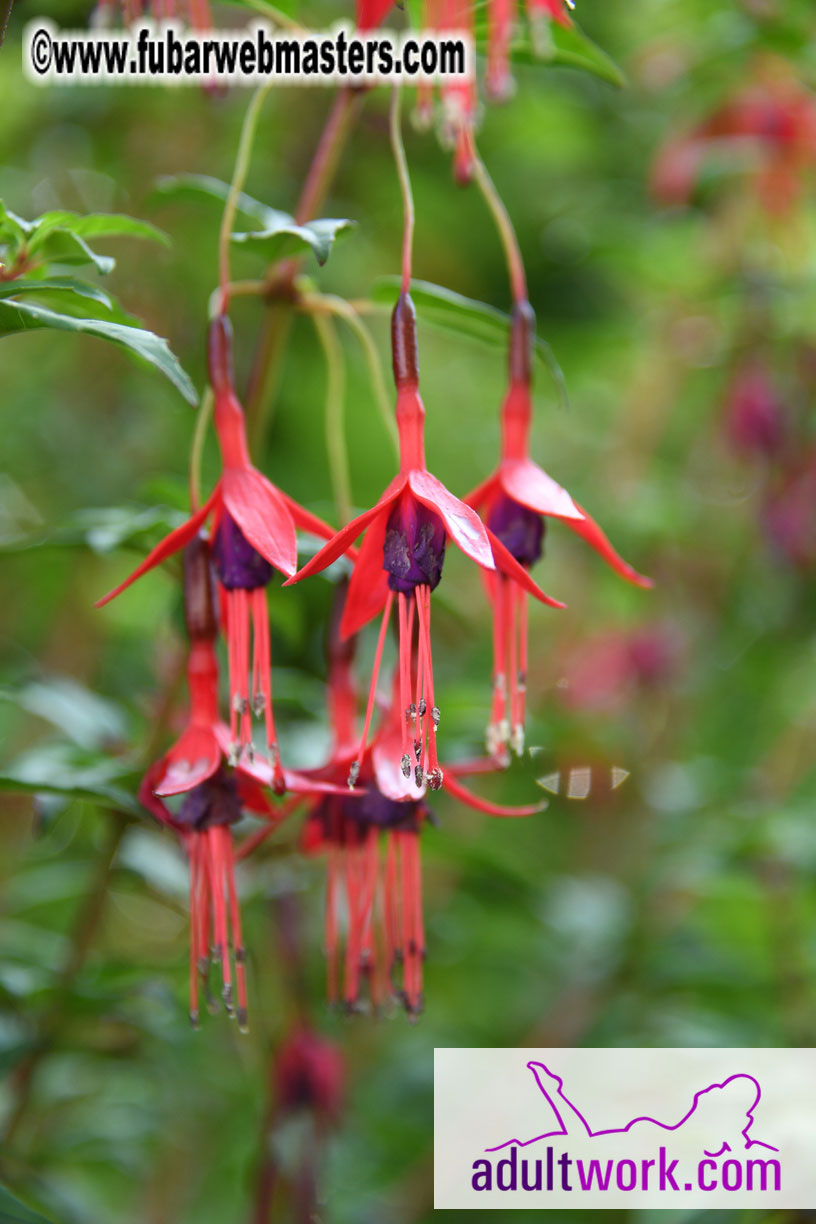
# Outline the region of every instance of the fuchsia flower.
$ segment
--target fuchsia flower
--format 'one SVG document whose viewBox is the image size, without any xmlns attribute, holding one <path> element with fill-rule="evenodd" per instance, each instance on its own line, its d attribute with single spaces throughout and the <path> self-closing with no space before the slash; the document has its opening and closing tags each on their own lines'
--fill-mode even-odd
<svg viewBox="0 0 816 1224">
<path fill-rule="evenodd" d="M 651 587 L 651 580 L 637 573 L 613 548 L 605 534 L 581 506 L 529 457 L 529 433 L 532 416 L 532 348 L 535 331 L 535 316 L 528 302 L 519 302 L 514 309 L 509 352 L 510 385 L 501 410 L 502 452 L 498 470 L 464 500 L 485 517 L 492 539 L 498 539 L 524 575 L 542 557 L 546 518 L 558 518 L 585 540 L 626 580 L 642 587 Z M 523 751 L 528 650 L 527 597 L 530 587 L 518 580 L 517 573 L 502 569 L 486 576 L 494 613 L 494 658 L 493 703 L 487 739 L 489 754 L 498 761 L 506 760 L 508 744 L 519 754 Z"/>
<path fill-rule="evenodd" d="M 253 754 L 251 718 L 263 715 L 275 790 L 284 792 L 284 774 L 280 765 L 272 699 L 270 638 L 265 588 L 277 570 L 290 577 L 297 568 L 296 528 L 328 540 L 333 530 L 278 489 L 250 463 L 243 410 L 234 392 L 231 355 L 231 327 L 223 314 L 211 322 L 209 338 L 210 377 L 215 399 L 214 418 L 223 466 L 222 474 L 208 499 L 187 521 L 164 538 L 129 577 L 96 604 L 102 606 L 194 538 L 207 520 L 211 520 L 213 556 L 225 611 L 225 633 L 228 649 L 230 690 L 231 764 Z"/>
<path fill-rule="evenodd" d="M 366 980 L 371 1003 L 378 1008 L 394 993 L 411 1015 L 422 1010 L 422 979 L 425 950 L 419 834 L 431 814 L 427 806 L 425 785 L 397 766 L 405 722 L 397 674 L 392 699 L 373 741 L 360 760 L 356 727 L 357 699 L 353 676 L 354 637 L 341 640 L 337 604 L 329 634 L 329 719 L 334 743 L 328 762 L 318 770 L 304 772 L 304 779 L 343 785 L 353 764 L 359 764 L 358 785 L 354 790 L 326 795 L 313 802 L 303 831 L 302 846 L 307 853 L 325 852 L 328 860 L 325 917 L 328 994 L 333 1005 L 341 998 L 341 960 L 343 1005 L 350 1011 L 359 1009 L 361 981 Z M 445 765 L 446 787 L 455 798 L 478 810 L 500 817 L 526 817 L 542 810 L 546 803 L 509 808 L 481 799 L 456 780 L 456 775 L 484 772 L 491 762 Z M 340 931 L 342 913 L 347 917 L 344 946 Z"/>
<path fill-rule="evenodd" d="M 767 364 L 762 357 L 754 356 L 738 367 L 727 390 L 726 397 L 726 424 L 731 441 L 737 451 L 747 454 L 753 453 L 770 457 L 779 453 L 786 441 L 786 424 L 784 406 Z"/>
<path fill-rule="evenodd" d="M 400 442 L 400 470 L 377 503 L 338 532 L 289 582 L 294 582 L 321 571 L 343 554 L 361 533 L 366 533 L 352 575 L 340 631 L 347 638 L 383 611 L 365 721 L 359 751 L 351 764 L 348 779 L 351 788 L 358 781 L 370 725 L 385 635 L 394 604 L 398 608 L 400 706 L 405 715 L 401 727 L 399 760 L 406 779 L 414 772 L 418 787 L 426 780 L 431 789 L 439 789 L 443 779 L 437 756 L 436 738 L 440 715 L 435 699 L 430 629 L 430 595 L 440 581 L 447 542 L 451 539 L 462 552 L 489 574 L 498 569 L 519 587 L 554 607 L 565 606 L 542 592 L 500 539 L 484 525 L 475 511 L 455 497 L 427 470 L 424 453 L 424 407 L 419 393 L 415 311 L 408 293 L 402 292 L 392 316 L 392 354 L 397 393 L 396 413 Z M 411 678 L 415 629 L 417 641 L 416 682 Z"/>
<path fill-rule="evenodd" d="M 688 132 L 670 139 L 658 154 L 652 176 L 652 192 L 661 203 L 675 205 L 688 203 L 707 165 L 726 158 L 749 171 L 760 202 L 768 213 L 784 215 L 801 195 L 805 173 L 816 165 L 816 104 L 811 93 L 788 75 L 766 70 L 756 82 L 727 101 L 707 119 Z"/>
<path fill-rule="evenodd" d="M 336 1124 L 341 1114 L 345 1096 L 346 1069 L 341 1049 L 319 1035 L 308 1025 L 300 1022 L 287 1036 L 276 1051 L 273 1063 L 277 1108 L 283 1116 L 308 1111 L 322 1127 Z"/>
<path fill-rule="evenodd" d="M 178 741 L 148 770 L 139 790 L 140 801 L 151 813 L 182 836 L 190 859 L 190 1013 L 193 1024 L 198 1024 L 199 979 L 207 987 L 211 951 L 221 966 L 224 1003 L 230 1015 L 237 1014 L 240 1026 L 246 1027 L 247 1005 L 244 953 L 234 871 L 234 854 L 231 829 L 247 809 L 271 822 L 270 832 L 291 809 L 291 803 L 274 807 L 263 790 L 275 783 L 275 771 L 260 754 L 232 768 L 230 729 L 220 720 L 218 705 L 218 666 L 215 646 L 217 631 L 209 546 L 199 535 L 186 546 L 184 561 L 185 618 L 190 642 L 187 671 L 190 705 L 187 725 Z M 290 771 L 282 771 L 283 784 L 295 795 L 329 793 L 335 788 Z M 229 944 L 233 949 L 237 995 L 237 1012 L 234 1004 Z M 183 795 L 181 806 L 173 813 L 164 800 Z"/>
<path fill-rule="evenodd" d="M 213 29 L 209 4 L 209 0 L 187 0 L 184 4 L 177 0 L 118 0 L 123 22 L 128 25 L 150 18 L 156 22 L 170 20 L 186 20 L 193 30 L 206 31 Z M 100 24 L 106 26 L 110 23 L 117 0 L 98 0 L 96 8 L 96 18 Z"/>
</svg>

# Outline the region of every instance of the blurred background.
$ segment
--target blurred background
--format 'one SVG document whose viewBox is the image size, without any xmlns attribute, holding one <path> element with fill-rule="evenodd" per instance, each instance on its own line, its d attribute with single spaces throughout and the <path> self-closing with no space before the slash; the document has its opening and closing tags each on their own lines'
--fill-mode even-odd
<svg viewBox="0 0 816 1224">
<path fill-rule="evenodd" d="M 92 602 L 125 576 L 187 502 L 187 463 L 196 413 L 158 374 L 98 339 L 47 332 L 5 336 L 2 347 L 0 714 L 2 929 L 0 933 L 1 1219 L 77 1224 L 201 1224 L 295 1218 L 316 1177 L 320 1218 L 332 1224 L 419 1223 L 432 1215 L 432 1052 L 435 1045 L 776 1046 L 816 1044 L 816 770 L 816 582 L 816 452 L 811 404 L 816 382 L 814 16 L 811 0 L 581 0 L 577 20 L 627 74 L 623 90 L 569 67 L 518 65 L 516 97 L 484 111 L 479 148 L 518 228 L 539 327 L 565 373 L 568 408 L 542 366 L 537 375 L 534 457 L 601 522 L 625 558 L 656 579 L 653 592 L 628 587 L 560 523 L 551 524 L 537 578 L 569 611 L 532 608 L 529 742 L 541 752 L 479 788 L 499 802 L 532 802 L 546 779 L 549 810 L 525 821 L 492 821 L 439 796 L 422 839 L 428 948 L 424 1016 L 344 1017 L 326 1009 L 322 951 L 323 863 L 298 852 L 298 815 L 239 870 L 253 1010 L 247 1037 L 219 1013 L 192 1032 L 187 1021 L 187 871 L 181 847 L 133 802 L 146 755 L 170 744 L 184 652 L 178 570 L 155 572 L 102 612 Z M 16 7 L 0 58 L 0 197 L 25 218 L 52 208 L 125 212 L 160 225 L 173 241 L 166 249 L 125 238 L 98 242 L 118 263 L 109 280 L 122 303 L 169 343 L 201 391 L 208 298 L 216 282 L 217 204 L 156 193 L 160 176 L 188 171 L 230 180 L 246 91 L 32 87 L 20 75 L 20 26 L 35 10 L 67 27 L 88 24 L 84 2 L 40 0 Z M 493 470 L 506 362 L 501 348 L 437 330 L 419 314 L 429 467 L 461 496 Z M 401 217 L 383 90 L 368 95 L 323 213 L 359 222 L 323 268 L 303 265 L 325 290 L 359 300 L 398 266 Z M 501 246 L 478 191 L 454 185 L 448 150 L 405 125 L 417 207 L 415 275 L 507 311 L 510 302 Z M 325 364 L 309 319 L 296 318 L 268 404 L 256 464 L 295 498 L 336 523 L 324 441 Z M 434 603 L 436 681 L 448 760 L 480 752 L 490 699 L 490 619 L 476 570 L 451 552 Z M 270 596 L 278 712 L 287 764 L 319 764 L 325 751 L 323 632 L 332 584 L 317 579 Z M 265 104 L 246 190 L 269 205 L 292 211 L 331 99 L 326 90 L 275 89 Z M 355 506 L 370 506 L 392 474 L 393 459 L 355 338 L 347 333 L 346 427 Z M 305 1084 L 273 1058 L 304 1022 L 335 1049 L 316 1056 L 326 1074 Z M 239 387 L 246 384 L 265 310 L 256 298 L 234 302 Z M 259 256 L 236 253 L 234 275 L 260 276 Z M 341 11 L 315 0 L 307 20 L 320 27 Z M 386 361 L 387 313 L 370 320 Z M 203 465 L 208 488 L 218 471 L 211 438 Z M 365 636 L 361 675 L 374 648 Z"/>
</svg>

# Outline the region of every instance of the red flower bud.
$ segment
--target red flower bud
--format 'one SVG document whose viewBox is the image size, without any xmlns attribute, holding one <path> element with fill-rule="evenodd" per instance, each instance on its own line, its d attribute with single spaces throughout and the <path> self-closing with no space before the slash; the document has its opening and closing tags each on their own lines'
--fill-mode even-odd
<svg viewBox="0 0 816 1224">
<path fill-rule="evenodd" d="M 208 333 L 208 367 L 210 383 L 216 396 L 231 391 L 234 385 L 233 360 L 232 355 L 233 346 L 231 322 L 226 315 L 222 314 L 211 320 Z"/>
<path fill-rule="evenodd" d="M 191 640 L 214 640 L 217 633 L 217 623 L 209 545 L 201 535 L 196 535 L 184 548 L 184 608 L 187 631 Z"/>
<path fill-rule="evenodd" d="M 409 294 L 402 291 L 392 313 L 391 327 L 393 372 L 396 385 L 398 389 L 405 386 L 417 386 L 419 381 L 418 347 L 417 343 L 416 314 L 413 302 Z"/>
</svg>

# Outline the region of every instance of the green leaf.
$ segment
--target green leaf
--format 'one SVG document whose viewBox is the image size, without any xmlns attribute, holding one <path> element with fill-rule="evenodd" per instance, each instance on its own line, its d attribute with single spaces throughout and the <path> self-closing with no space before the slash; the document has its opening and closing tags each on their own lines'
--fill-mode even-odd
<svg viewBox="0 0 816 1224">
<path fill-rule="evenodd" d="M 136 783 L 132 770 L 109 758 L 96 756 L 66 742 L 54 742 L 38 746 L 0 771 L 0 792 L 56 796 L 68 800 L 82 800 L 141 816 L 142 811 L 132 792 L 120 784 L 126 779 Z"/>
<path fill-rule="evenodd" d="M 155 186 L 154 193 L 167 198 L 204 198 L 225 203 L 230 192 L 230 184 L 211 176 L 191 173 L 160 177 Z M 237 197 L 238 212 L 259 221 L 265 225 L 270 215 L 280 215 L 261 202 L 242 192 Z"/>
<path fill-rule="evenodd" d="M 190 404 L 197 405 L 197 395 L 193 384 L 164 339 L 147 330 L 107 320 L 80 318 L 62 314 L 31 302 L 0 300 L 0 335 L 7 335 L 22 331 L 46 328 L 93 335 L 117 344 L 148 362 L 168 378 Z"/>
<path fill-rule="evenodd" d="M 58 229 L 49 231 L 38 245 L 37 249 L 41 256 L 50 262 L 71 265 L 81 265 L 92 264 L 101 275 L 108 275 L 115 266 L 115 260 L 111 257 L 98 254 L 88 244 L 82 236 L 67 230 Z"/>
<path fill-rule="evenodd" d="M 49 234 L 55 231 L 69 232 L 82 238 L 129 236 L 157 242 L 166 246 L 170 244 L 168 236 L 149 222 L 120 214 L 97 213 L 84 215 L 66 210 L 55 210 L 44 214 L 35 221 L 33 233 L 28 245 L 31 251 L 38 249 Z"/>
<path fill-rule="evenodd" d="M 28 1207 L 18 1199 L 5 1187 L 0 1184 L 0 1223 L 5 1224 L 53 1224 L 46 1217 Z"/>
<path fill-rule="evenodd" d="M 126 734 L 126 721 L 119 706 L 90 691 L 71 678 L 55 676 L 29 683 L 18 689 L 0 690 L 0 700 L 8 701 L 49 722 L 62 731 L 79 746 L 87 749 L 102 748 L 123 739 Z"/>
<path fill-rule="evenodd" d="M 290 214 L 269 207 L 242 192 L 237 199 L 238 212 L 259 222 L 262 229 L 232 234 L 232 241 L 244 246 L 261 251 L 270 262 L 292 254 L 311 251 L 321 266 L 325 263 L 338 236 L 352 228 L 356 223 L 347 219 L 319 219 L 299 225 Z M 159 179 L 155 191 L 166 197 L 194 196 L 226 201 L 230 191 L 229 185 L 210 176 L 191 174 L 184 174 Z"/>
<path fill-rule="evenodd" d="M 510 48 L 511 60 L 518 63 L 543 64 L 575 68 L 592 74 L 618 87 L 626 86 L 625 75 L 615 62 L 573 22 L 568 28 L 542 16 L 533 23 L 527 21 L 519 24 Z M 475 7 L 474 41 L 477 51 L 485 53 L 489 40 L 488 4 L 481 0 Z"/>
<path fill-rule="evenodd" d="M 82 509 L 65 518 L 55 530 L 33 531 L 22 537 L 14 535 L 7 544 L 0 543 L 0 551 L 23 551 L 28 549 L 45 547 L 68 548 L 76 547 L 89 548 L 97 554 L 105 555 L 124 545 L 145 551 L 185 520 L 185 515 L 166 506 L 150 507 L 126 506 Z"/>
<path fill-rule="evenodd" d="M 507 350 L 511 317 L 491 305 L 468 298 L 453 291 L 426 281 L 411 281 L 411 295 L 423 322 L 439 329 Z M 561 406 L 568 407 L 569 401 L 564 376 L 549 344 L 536 335 L 534 346 L 534 353 L 551 374 Z M 374 303 L 393 305 L 399 296 L 401 284 L 399 277 L 388 277 L 377 281 L 373 287 L 371 297 Z"/>
<path fill-rule="evenodd" d="M 310 250 L 321 266 L 326 263 L 336 238 L 357 224 L 349 219 L 321 219 L 299 225 L 287 213 L 271 213 L 263 230 L 243 233 L 233 233 L 232 241 L 263 253 L 267 260 L 271 262 L 285 256 Z"/>
<path fill-rule="evenodd" d="M 568 28 L 551 21 L 548 33 L 550 38 L 542 45 L 535 46 L 529 39 L 529 48 L 534 59 L 556 65 L 577 68 L 588 72 L 620 88 L 625 87 L 627 82 L 623 72 L 607 53 L 592 40 L 574 23 Z"/>
<path fill-rule="evenodd" d="M 44 277 L 40 279 L 32 278 L 22 278 L 0 283 L 0 299 L 15 297 L 21 294 L 36 294 L 56 292 L 64 292 L 96 302 L 110 310 L 114 310 L 114 302 L 110 295 L 97 286 L 73 277 Z"/>
</svg>

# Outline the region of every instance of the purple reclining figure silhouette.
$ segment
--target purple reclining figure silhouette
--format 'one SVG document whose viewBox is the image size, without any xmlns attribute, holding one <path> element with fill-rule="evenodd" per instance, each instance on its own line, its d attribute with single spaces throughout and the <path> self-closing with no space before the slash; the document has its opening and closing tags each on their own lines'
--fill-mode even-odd
<svg viewBox="0 0 816 1224">
<path fill-rule="evenodd" d="M 539 1089 L 552 1109 L 560 1129 L 542 1133 L 529 1140 L 511 1139 L 486 1150 L 495 1151 L 513 1144 L 525 1147 L 540 1140 L 575 1135 L 595 1140 L 605 1136 L 627 1134 L 643 1134 L 643 1128 L 653 1128 L 659 1132 L 677 1132 L 694 1116 L 695 1128 L 700 1127 L 712 1138 L 704 1149 L 705 1155 L 715 1158 L 728 1151 L 746 1150 L 756 1146 L 772 1151 L 779 1151 L 770 1144 L 748 1137 L 754 1122 L 754 1112 L 762 1096 L 759 1082 L 751 1075 L 738 1073 L 695 1093 L 690 1109 L 675 1123 L 666 1123 L 648 1116 L 638 1116 L 622 1127 L 593 1130 L 586 1118 L 564 1092 L 562 1079 L 541 1062 L 530 1061 L 526 1065 L 532 1072 Z"/>
</svg>

